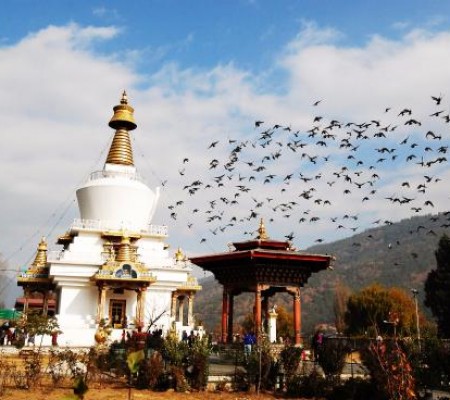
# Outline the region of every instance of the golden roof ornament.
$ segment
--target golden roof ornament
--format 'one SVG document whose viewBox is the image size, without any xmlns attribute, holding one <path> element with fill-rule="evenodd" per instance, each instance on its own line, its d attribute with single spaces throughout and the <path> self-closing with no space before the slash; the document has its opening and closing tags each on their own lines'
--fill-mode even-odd
<svg viewBox="0 0 450 400">
<path fill-rule="evenodd" d="M 175 254 L 175 259 L 177 262 L 182 261 L 184 261 L 185 257 L 181 249 L 180 250 L 179 246 Z"/>
<path fill-rule="evenodd" d="M 261 240 L 265 240 L 269 239 L 269 236 L 267 234 L 263 219 L 264 218 L 261 218 L 258 230 L 257 229 L 258 234 L 257 239 Z"/>
<path fill-rule="evenodd" d="M 110 127 L 117 130 L 120 129 L 125 129 L 129 131 L 136 129 L 137 125 L 134 119 L 134 108 L 129 105 L 127 95 L 125 90 L 120 101 L 120 104 L 113 107 L 114 114 L 109 123 Z"/>
<path fill-rule="evenodd" d="M 185 282 L 176 289 L 183 291 L 188 291 L 192 293 L 192 292 L 202 290 L 202 286 L 200 285 L 199 284 L 197 278 L 196 278 L 189 273 Z"/>
<path fill-rule="evenodd" d="M 123 236 L 117 252 L 117 254 L 115 258 L 115 261 L 122 262 L 134 262 L 135 260 L 135 254 L 134 250 L 131 246 L 130 240 L 128 236 Z"/>
<path fill-rule="evenodd" d="M 47 264 L 47 244 L 46 239 L 47 238 L 43 237 L 40 242 L 38 246 L 37 252 L 34 260 L 32 264 L 28 267 L 26 271 L 20 274 L 17 280 L 19 286 L 27 287 L 42 288 L 52 288 L 53 284 L 51 279 L 49 276 L 49 268 Z"/>
<path fill-rule="evenodd" d="M 38 247 L 34 262 L 33 261 L 32 266 L 38 267 L 45 266 L 47 263 L 47 244 L 46 239 L 47 238 L 43 237 L 42 238 L 38 246 Z"/>
<path fill-rule="evenodd" d="M 137 126 L 134 119 L 134 108 L 128 104 L 128 98 L 126 92 L 124 91 L 119 105 L 117 105 L 113 108 L 114 114 L 109 122 L 109 126 L 116 130 L 106 161 L 107 164 L 116 164 L 134 166 L 133 156 L 130 138 L 129 131 L 134 130 Z"/>
</svg>

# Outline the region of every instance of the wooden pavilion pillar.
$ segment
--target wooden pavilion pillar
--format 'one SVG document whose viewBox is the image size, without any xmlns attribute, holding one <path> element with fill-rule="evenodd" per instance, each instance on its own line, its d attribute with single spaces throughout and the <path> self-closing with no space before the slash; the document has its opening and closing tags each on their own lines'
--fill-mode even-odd
<svg viewBox="0 0 450 400">
<path fill-rule="evenodd" d="M 224 285 L 223 288 L 222 309 L 222 320 L 221 318 L 222 326 L 222 343 L 227 343 L 228 323 L 229 300 L 229 294 L 228 287 Z"/>
<path fill-rule="evenodd" d="M 301 344 L 301 307 L 300 292 L 300 288 L 296 288 L 295 292 L 293 296 L 293 306 L 294 328 L 294 342 L 296 345 Z"/>
<path fill-rule="evenodd" d="M 269 323 L 268 325 L 269 313 L 269 297 L 266 295 L 264 295 L 262 299 L 262 314 L 264 318 L 264 323 L 263 330 L 264 328 L 264 333 L 268 333 L 268 329 Z"/>
<path fill-rule="evenodd" d="M 254 319 L 255 323 L 255 333 L 257 340 L 258 344 L 260 342 L 261 330 L 261 285 L 257 284 L 256 286 L 255 295 Z"/>
<path fill-rule="evenodd" d="M 227 332 L 227 343 L 232 343 L 233 341 L 233 323 L 234 303 L 234 295 L 231 293 L 229 293 L 228 298 L 228 311 Z"/>
<path fill-rule="evenodd" d="M 184 300 L 185 300 L 184 296 L 180 296 L 178 300 L 179 305 L 178 308 L 178 321 L 181 322 L 181 325 L 184 326 Z"/>
<path fill-rule="evenodd" d="M 43 316 L 47 316 L 48 315 L 48 311 L 49 295 L 49 291 L 47 290 L 43 292 L 43 305 L 42 314 Z"/>
<path fill-rule="evenodd" d="M 146 291 L 146 287 L 142 287 L 137 289 L 137 297 L 136 314 L 137 326 L 142 328 L 144 324 L 145 314 L 145 307 Z"/>
<path fill-rule="evenodd" d="M 193 308 L 195 295 L 194 292 L 190 292 L 188 296 L 188 312 L 187 323 L 190 327 L 193 323 L 194 325 L 194 315 Z"/>
<path fill-rule="evenodd" d="M 175 322 L 176 320 L 176 313 L 177 303 L 178 295 L 176 291 L 174 292 L 172 292 L 171 313 L 171 317 L 172 317 Z"/>
<path fill-rule="evenodd" d="M 98 299 L 97 304 L 98 304 L 97 308 L 97 312 L 96 323 L 100 323 L 103 317 L 105 303 L 106 301 L 106 289 L 101 283 L 98 287 Z"/>
<path fill-rule="evenodd" d="M 23 313 L 25 316 L 28 312 L 29 306 L 29 298 L 31 294 L 30 292 L 30 288 L 29 287 L 25 287 L 24 290 L 24 300 Z"/>
</svg>

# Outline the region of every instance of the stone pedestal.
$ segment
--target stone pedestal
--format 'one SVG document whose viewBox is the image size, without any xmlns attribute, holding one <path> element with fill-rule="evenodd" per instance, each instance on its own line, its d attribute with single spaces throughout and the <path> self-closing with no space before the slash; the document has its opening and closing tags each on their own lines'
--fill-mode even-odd
<svg viewBox="0 0 450 400">
<path fill-rule="evenodd" d="M 277 314 L 275 310 L 273 310 L 268 313 L 269 318 L 268 321 L 268 335 L 270 343 L 276 343 L 277 339 L 277 331 L 276 322 L 278 314 Z"/>
</svg>

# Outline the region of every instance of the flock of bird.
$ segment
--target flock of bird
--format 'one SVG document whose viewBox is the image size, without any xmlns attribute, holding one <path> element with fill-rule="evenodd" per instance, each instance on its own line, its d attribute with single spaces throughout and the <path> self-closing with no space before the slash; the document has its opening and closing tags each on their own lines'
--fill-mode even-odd
<svg viewBox="0 0 450 400">
<path fill-rule="evenodd" d="M 244 139 L 218 138 L 205 145 L 204 151 L 209 157 L 205 163 L 199 165 L 200 160 L 185 156 L 179 164 L 176 200 L 167 205 L 170 218 L 200 232 L 199 242 L 206 243 L 209 235 L 220 235 L 233 228 L 253 227 L 239 234 L 254 236 L 260 218 L 264 218 L 267 225 L 276 224 L 284 229 L 283 234 L 287 240 L 293 241 L 297 232 L 316 232 L 313 228 L 314 224 L 325 224 L 326 230 L 343 230 L 351 234 L 381 224 L 391 225 L 397 216 L 431 214 L 441 211 L 436 204 L 436 193 L 441 191 L 448 162 L 450 115 L 442 105 L 443 95 L 430 97 L 430 110 L 424 115 L 418 115 L 410 108 L 385 108 L 378 119 L 351 122 L 329 119 L 318 113 L 325 102 L 318 100 L 311 104 L 315 114 L 308 129 L 296 129 L 286 124 L 269 124 L 259 119 Z M 381 206 L 390 217 L 383 218 L 376 212 Z M 325 237 L 318 237 L 313 242 L 320 243 L 325 241 Z M 444 229 L 450 226 L 448 222 L 442 224 Z M 445 211 L 444 216 L 450 219 L 450 214 Z"/>
</svg>

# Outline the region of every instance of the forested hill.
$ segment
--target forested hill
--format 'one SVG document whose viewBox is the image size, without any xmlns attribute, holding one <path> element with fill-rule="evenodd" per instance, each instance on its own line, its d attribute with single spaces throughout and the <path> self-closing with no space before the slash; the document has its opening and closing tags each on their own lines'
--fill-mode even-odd
<svg viewBox="0 0 450 400">
<path fill-rule="evenodd" d="M 393 223 L 382 221 L 374 228 L 348 238 L 330 243 L 319 245 L 303 250 L 308 253 L 331 254 L 336 257 L 332 270 L 323 271 L 311 277 L 302 292 L 303 333 L 309 333 L 317 323 L 334 323 L 333 306 L 334 290 L 339 281 L 353 290 L 357 290 L 370 284 L 376 282 L 388 287 L 395 286 L 402 287 L 406 289 L 415 288 L 419 290 L 421 303 L 423 299 L 423 284 L 429 271 L 436 266 L 434 254 L 441 236 L 446 232 L 450 237 L 450 212 L 435 215 L 419 216 Z M 196 315 L 211 329 L 218 326 L 220 320 L 222 288 L 212 276 L 201 280 L 204 289 L 196 296 Z M 243 317 L 253 311 L 253 294 L 242 294 L 235 299 L 235 321 L 239 322 Z M 281 304 L 291 310 L 290 296 L 280 294 L 271 299 L 272 303 Z"/>
</svg>

